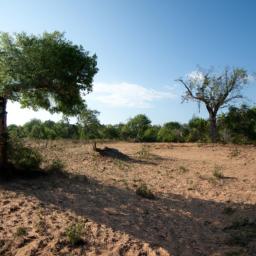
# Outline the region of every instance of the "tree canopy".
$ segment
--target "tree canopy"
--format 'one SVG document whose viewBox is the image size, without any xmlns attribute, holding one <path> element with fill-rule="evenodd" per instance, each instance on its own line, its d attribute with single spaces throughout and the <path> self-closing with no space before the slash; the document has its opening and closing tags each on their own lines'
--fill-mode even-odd
<svg viewBox="0 0 256 256">
<path fill-rule="evenodd" d="M 211 123 L 211 134 L 212 142 L 216 142 L 217 136 L 216 118 L 218 112 L 221 107 L 225 107 L 233 100 L 242 98 L 241 91 L 243 85 L 247 84 L 247 73 L 244 69 L 238 68 L 230 69 L 226 67 L 222 73 L 215 73 L 212 71 L 206 71 L 200 70 L 191 74 L 185 79 L 178 79 L 178 81 L 184 86 L 186 90 L 183 96 L 183 101 L 190 101 L 188 100 L 196 101 L 204 104 L 209 114 L 209 118 Z"/>
<path fill-rule="evenodd" d="M 12 36 L 7 33 L 0 33 L 0 96 L 15 101 L 19 101 L 23 107 L 30 107 L 37 109 L 40 107 L 52 112 L 61 112 L 70 115 L 77 114 L 84 105 L 84 100 L 82 95 L 92 91 L 92 84 L 94 75 L 98 72 L 96 55 L 90 56 L 88 51 L 85 51 L 82 46 L 75 45 L 70 41 L 64 38 L 64 34 L 56 31 L 52 33 L 45 33 L 41 36 L 29 35 L 25 33 L 19 33 Z"/>
<path fill-rule="evenodd" d="M 6 166 L 7 158 L 7 152 L 6 105 L 8 100 L 14 101 L 18 101 L 22 107 L 32 107 L 35 111 L 39 108 L 44 108 L 52 113 L 57 112 L 61 112 L 67 115 L 77 115 L 86 108 L 85 101 L 83 96 L 92 91 L 92 84 L 94 76 L 97 72 L 97 60 L 96 55 L 90 55 L 82 46 L 76 45 L 65 38 L 63 33 L 56 31 L 52 33 L 44 33 L 41 35 L 29 35 L 25 33 L 19 33 L 12 35 L 5 33 L 0 33 L 0 167 Z M 34 132 L 40 132 L 37 127 Z"/>
</svg>

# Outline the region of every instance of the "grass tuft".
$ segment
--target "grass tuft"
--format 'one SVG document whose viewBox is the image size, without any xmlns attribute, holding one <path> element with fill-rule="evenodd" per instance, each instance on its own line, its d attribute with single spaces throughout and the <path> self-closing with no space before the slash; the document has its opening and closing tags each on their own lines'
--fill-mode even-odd
<svg viewBox="0 0 256 256">
<path fill-rule="evenodd" d="M 19 237 L 23 237 L 27 235 L 28 234 L 27 229 L 26 227 L 18 227 L 16 231 L 16 236 Z"/>
<path fill-rule="evenodd" d="M 70 245 L 75 246 L 82 244 L 84 242 L 82 238 L 83 230 L 83 225 L 80 223 L 76 223 L 78 224 L 72 224 L 66 229 L 65 233 L 67 240 Z"/>
<path fill-rule="evenodd" d="M 155 199 L 155 195 L 152 192 L 147 186 L 146 184 L 141 184 L 138 188 L 137 187 L 136 194 L 142 197 L 149 199 Z"/>
</svg>

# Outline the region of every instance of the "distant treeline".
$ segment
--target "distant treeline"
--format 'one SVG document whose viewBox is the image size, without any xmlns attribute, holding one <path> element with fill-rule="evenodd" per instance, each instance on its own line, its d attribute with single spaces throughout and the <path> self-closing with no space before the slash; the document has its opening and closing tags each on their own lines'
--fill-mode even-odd
<svg viewBox="0 0 256 256">
<path fill-rule="evenodd" d="M 10 136 L 15 136 L 21 138 L 48 139 L 80 139 L 91 140 L 96 139 L 119 140 L 142 142 L 210 142 L 209 131 L 209 121 L 201 118 L 195 117 L 190 120 L 187 124 L 183 124 L 176 122 L 168 122 L 163 125 L 152 125 L 150 120 L 145 114 L 140 114 L 132 118 L 126 123 L 122 123 L 114 125 L 106 125 L 100 124 L 95 112 L 91 112 L 86 118 L 76 124 L 70 124 L 67 120 L 58 122 L 48 121 L 43 122 L 36 119 L 31 120 L 22 126 L 10 125 L 8 128 Z M 256 143 L 256 107 L 250 107 L 243 105 L 240 107 L 230 107 L 228 112 L 219 116 L 217 121 L 218 127 L 218 141 L 225 143 Z"/>
</svg>

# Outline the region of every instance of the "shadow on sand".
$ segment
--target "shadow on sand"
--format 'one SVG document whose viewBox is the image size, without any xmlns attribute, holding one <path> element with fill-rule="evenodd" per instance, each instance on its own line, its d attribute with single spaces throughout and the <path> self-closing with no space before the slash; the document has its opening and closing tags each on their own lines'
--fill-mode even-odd
<svg viewBox="0 0 256 256">
<path fill-rule="evenodd" d="M 18 179 L 6 181 L 0 181 L 0 186 L 6 190 L 13 191 L 38 198 L 46 207 L 52 204 L 64 211 L 70 210 L 78 215 L 89 218 L 98 223 L 104 224 L 112 229 L 124 232 L 139 239 L 148 243 L 153 247 L 160 246 L 166 249 L 170 254 L 175 256 L 182 255 L 215 255 L 218 251 L 222 256 L 224 251 L 231 248 L 227 243 L 228 235 L 224 230 L 231 222 L 230 215 L 224 214 L 225 209 L 232 206 L 235 210 L 234 215 L 240 218 L 255 216 L 256 205 L 242 205 L 227 203 L 222 203 L 193 198 L 187 198 L 183 196 L 174 194 L 162 195 L 157 195 L 157 200 L 147 200 L 136 195 L 134 191 L 122 189 L 112 186 L 100 184 L 97 180 L 89 179 L 82 175 L 67 174 L 62 172 L 54 172 L 56 173 L 45 175 L 40 175 L 34 179 Z M 254 255 L 252 250 L 255 245 L 255 240 L 247 245 L 248 255 Z"/>
<path fill-rule="evenodd" d="M 96 149 L 96 152 L 98 152 L 100 156 L 104 157 L 108 157 L 110 158 L 119 160 L 132 163 L 144 164 L 153 165 L 158 165 L 152 160 L 163 160 L 163 158 L 159 156 L 151 154 L 147 157 L 149 159 L 145 159 L 141 158 L 142 159 L 131 157 L 128 155 L 123 153 L 117 149 L 115 148 L 104 147 L 103 149 L 99 148 Z"/>
</svg>

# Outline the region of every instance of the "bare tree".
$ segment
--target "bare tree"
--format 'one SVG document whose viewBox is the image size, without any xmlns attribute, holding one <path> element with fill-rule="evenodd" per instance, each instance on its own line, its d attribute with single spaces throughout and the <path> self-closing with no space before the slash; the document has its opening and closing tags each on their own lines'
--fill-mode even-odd
<svg viewBox="0 0 256 256">
<path fill-rule="evenodd" d="M 204 104 L 209 114 L 210 126 L 210 130 L 211 138 L 212 142 L 216 142 L 217 138 L 217 114 L 220 108 L 226 107 L 230 102 L 243 97 L 241 94 L 241 90 L 244 85 L 247 84 L 247 73 L 244 69 L 238 68 L 231 69 L 225 68 L 223 72 L 218 74 L 212 71 L 206 72 L 200 70 L 192 73 L 185 79 L 179 79 L 177 80 L 185 87 L 186 91 L 182 97 L 184 102 L 189 100 L 196 101 Z"/>
</svg>

